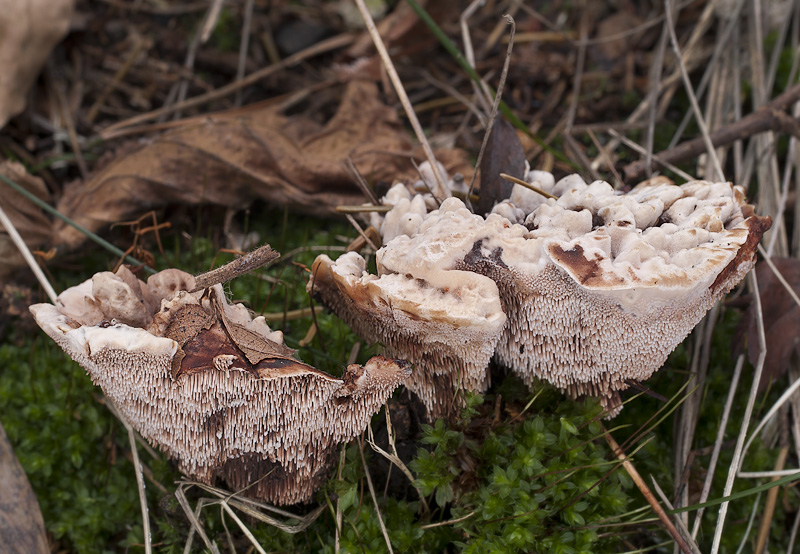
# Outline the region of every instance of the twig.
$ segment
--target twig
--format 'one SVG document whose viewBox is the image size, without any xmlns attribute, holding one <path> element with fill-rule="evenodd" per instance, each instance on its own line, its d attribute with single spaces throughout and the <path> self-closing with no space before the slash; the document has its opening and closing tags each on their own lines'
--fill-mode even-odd
<svg viewBox="0 0 800 554">
<path fill-rule="evenodd" d="M 759 133 L 770 131 L 781 132 L 800 138 L 800 121 L 792 117 L 783 110 L 800 100 L 800 84 L 797 84 L 764 106 L 741 119 L 708 135 L 713 147 L 724 146 Z M 685 142 L 675 147 L 658 153 L 658 161 L 665 163 L 675 163 L 696 157 L 708 148 L 704 138 L 700 137 Z M 624 171 L 626 178 L 633 179 L 643 175 L 647 169 L 646 162 L 641 159 L 625 166 Z"/>
<path fill-rule="evenodd" d="M 756 544 L 755 554 L 763 554 L 769 534 L 779 490 L 778 486 L 768 490 L 767 498 L 763 513 Z M 775 465 L 775 472 L 782 470 L 785 464 L 789 449 L 785 445 L 779 452 Z M 775 477 L 771 480 L 775 481 L 779 477 Z"/>
<path fill-rule="evenodd" d="M 56 304 L 57 295 L 54 289 L 35 260 L 30 250 L 7 215 L 4 210 L 0 206 L 0 222 L 32 271 L 52 303 Z"/>
<path fill-rule="evenodd" d="M 680 517 L 676 517 L 675 520 L 678 529 L 684 539 L 690 547 L 692 554 L 701 554 L 700 550 L 694 541 L 692 540 L 688 530 Z M 661 499 L 662 502 L 666 505 L 668 509 L 673 510 L 674 508 L 653 476 L 651 474 L 651 480 L 657 493 Z"/>
<path fill-rule="evenodd" d="M 609 445 L 645 498 L 666 528 L 674 540 L 685 554 L 693 554 L 691 549 L 676 528 L 666 513 L 656 499 L 643 479 L 618 444 L 609 433 L 605 433 L 604 436 Z"/>
<path fill-rule="evenodd" d="M 364 20 L 365 24 L 397 94 L 399 99 L 430 164 L 439 189 L 438 196 L 449 195 L 448 191 L 439 170 L 439 166 L 422 127 L 415 113 L 398 74 L 390 57 L 372 17 L 363 0 L 355 0 Z"/>
<path fill-rule="evenodd" d="M 191 292 L 195 292 L 212 286 L 216 284 L 221 284 L 233 279 L 253 270 L 263 266 L 278 258 L 280 254 L 274 250 L 268 245 L 263 245 L 257 249 L 216 269 L 200 274 L 195 277 L 196 286 Z"/>
<path fill-rule="evenodd" d="M 379 206 L 382 204 L 375 192 L 358 169 L 350 156 L 348 156 L 345 161 L 348 170 L 356 183 L 370 202 L 374 205 Z"/>
<path fill-rule="evenodd" d="M 504 179 L 511 182 L 524 187 L 541 195 L 549 199 L 553 199 L 557 200 L 559 198 L 552 194 L 547 192 L 540 188 L 528 182 L 518 178 L 505 173 L 500 173 L 499 176 Z"/>
<path fill-rule="evenodd" d="M 394 207 L 391 205 L 372 205 L 350 206 L 342 205 L 344 206 L 337 206 L 334 210 L 338 213 L 348 214 L 357 213 L 385 213 L 390 211 Z"/>
</svg>

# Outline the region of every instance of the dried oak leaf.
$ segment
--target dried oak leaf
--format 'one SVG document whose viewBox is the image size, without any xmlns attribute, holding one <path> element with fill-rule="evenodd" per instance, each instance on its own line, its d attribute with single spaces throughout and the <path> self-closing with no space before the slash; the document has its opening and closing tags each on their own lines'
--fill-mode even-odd
<svg viewBox="0 0 800 554">
<path fill-rule="evenodd" d="M 196 278 L 173 269 L 140 281 L 121 270 L 114 274 L 106 272 L 60 294 L 56 305 L 38 304 L 30 307 L 38 324 L 69 356 L 83 366 L 131 425 L 146 439 L 177 460 L 179 469 L 191 478 L 210 484 L 219 476 L 234 490 L 246 489 L 245 494 L 280 505 L 308 501 L 323 482 L 336 455 L 336 445 L 361 433 L 395 388 L 410 375 L 409 364 L 377 356 L 362 365 L 350 364 L 340 380 L 295 359 L 291 350 L 281 343 L 282 335 L 269 329 L 263 317 L 253 318 L 245 307 L 227 303 L 221 284 L 191 294 Z M 160 306 L 152 310 L 149 298 L 161 298 Z"/>
<path fill-rule="evenodd" d="M 3 0 L 0 4 L 0 85 L 0 129 L 12 117 L 24 110 L 26 95 L 54 46 L 61 40 L 68 31 L 70 19 L 74 6 L 74 0 Z"/>
<path fill-rule="evenodd" d="M 67 186 L 57 206 L 60 211 L 90 230 L 97 231 L 113 222 L 132 219 L 145 212 L 171 203 L 188 204 L 213 204 L 236 209 L 244 208 L 257 199 L 310 214 L 327 215 L 338 205 L 363 203 L 363 196 L 344 164 L 349 155 L 364 175 L 373 182 L 390 181 L 414 170 L 406 158 L 391 153 L 410 150 L 410 142 L 394 110 L 382 103 L 376 85 L 366 81 L 353 81 L 347 85 L 336 114 L 321 128 L 300 117 L 287 118 L 275 107 L 263 108 L 243 116 L 216 116 L 192 122 L 154 138 L 148 145 L 115 161 L 86 183 L 77 182 Z M 84 240 L 85 236 L 59 221 L 54 224 L 54 242 L 73 248 Z"/>
<path fill-rule="evenodd" d="M 26 198 L 12 189 L 5 183 L 0 180 L 0 205 L 30 249 L 34 249 L 46 244 L 50 237 L 49 230 L 51 223 L 43 211 Z M 0 174 L 4 175 L 43 201 L 49 200 L 49 193 L 43 181 L 39 178 L 29 175 L 23 165 L 16 162 L 5 161 L 0 163 Z M 6 230 L 0 226 L 0 277 L 4 277 L 17 268 L 25 265 L 25 261 L 11 240 Z"/>
<path fill-rule="evenodd" d="M 760 387 L 765 387 L 770 381 L 779 378 L 789 367 L 792 356 L 800 356 L 800 308 L 769 266 L 763 262 L 756 267 L 766 338 L 766 354 Z M 761 352 L 759 345 L 755 306 L 751 303 L 737 331 L 737 338 L 746 333 L 749 361 L 755 365 Z M 781 274 L 796 293 L 800 294 L 800 259 L 772 257 L 771 260 Z M 740 348 L 743 342 L 737 339 L 735 347 Z"/>
</svg>

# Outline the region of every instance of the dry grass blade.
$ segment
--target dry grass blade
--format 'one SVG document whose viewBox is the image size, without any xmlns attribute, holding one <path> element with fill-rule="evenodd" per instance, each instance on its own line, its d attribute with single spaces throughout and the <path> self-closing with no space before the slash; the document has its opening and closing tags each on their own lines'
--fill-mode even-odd
<svg viewBox="0 0 800 554">
<path fill-rule="evenodd" d="M 359 451 L 362 461 L 364 471 L 371 497 L 374 504 L 377 518 L 388 549 L 389 553 L 393 554 L 393 550 L 380 508 L 372 481 L 371 477 L 364 453 L 363 448 L 363 442 L 359 447 Z"/>
<path fill-rule="evenodd" d="M 418 494 L 422 505 L 425 512 L 430 512 L 430 508 L 426 499 L 423 493 L 416 483 L 416 479 L 409 469 L 399 456 L 396 447 L 394 433 L 391 421 L 391 417 L 388 409 L 385 410 L 387 433 L 389 443 L 392 453 L 387 452 L 375 443 L 372 427 L 367 427 L 368 435 L 367 442 L 371 448 L 381 455 L 398 468 L 407 478 Z"/>
<path fill-rule="evenodd" d="M 393 64 L 364 0 L 355 0 L 365 22 L 367 29 L 384 64 L 386 70 L 408 118 L 431 166 L 439 190 L 435 196 L 441 196 L 447 193 L 447 189 L 440 173 L 438 164 L 422 127 L 415 113 L 398 74 Z"/>
<path fill-rule="evenodd" d="M 708 129 L 702 112 L 699 106 L 684 62 L 681 53 L 675 29 L 672 12 L 674 2 L 670 0 L 665 0 L 666 25 L 669 33 L 673 49 L 676 55 L 680 71 L 685 87 L 687 95 L 689 99 L 702 135 L 707 152 L 713 163 L 717 179 L 724 181 L 724 173 L 709 135 Z"/>
<path fill-rule="evenodd" d="M 723 497 L 730 496 L 734 481 L 739 470 L 743 459 L 743 448 L 753 411 L 766 355 L 766 342 L 760 296 L 756 274 L 752 270 L 749 274 L 750 282 L 750 287 L 752 291 L 757 315 L 757 323 L 760 352 L 753 377 L 753 382 L 744 413 L 741 427 L 734 451 L 730 467 L 723 492 Z M 712 545 L 711 554 L 716 554 L 719 550 L 728 507 L 728 501 L 721 503 Z"/>
<path fill-rule="evenodd" d="M 220 554 L 219 549 L 215 542 L 211 541 L 207 535 L 199 519 L 199 514 L 203 506 L 205 499 L 200 499 L 194 511 L 192 510 L 185 493 L 185 489 L 193 484 L 183 483 L 176 489 L 175 496 L 178 501 L 191 525 L 191 527 L 184 550 L 184 554 L 188 554 L 191 550 L 195 532 L 199 535 L 208 549 L 213 554 Z"/>
<path fill-rule="evenodd" d="M 734 372 L 718 430 L 711 457 L 701 493 L 699 502 L 702 503 L 707 500 L 710 492 L 717 464 L 722 447 L 733 402 L 744 363 L 744 355 L 740 355 L 737 360 Z M 696 538 L 705 508 L 700 508 L 696 515 L 692 530 L 692 538 Z"/>
<path fill-rule="evenodd" d="M 12 222 L 6 214 L 4 210 L 0 207 L 0 224 L 6 231 L 23 257 L 50 300 L 54 305 L 56 302 L 57 295 L 54 289 L 34 258 L 30 250 Z"/>
<path fill-rule="evenodd" d="M 286 58 L 278 63 L 270 65 L 239 80 L 204 94 L 199 95 L 184 101 L 132 117 L 109 126 L 100 133 L 101 137 L 107 140 L 116 137 L 120 130 L 169 115 L 175 112 L 200 106 L 227 96 L 268 76 L 297 64 L 307 59 L 329 51 L 336 50 L 352 43 L 355 39 L 353 35 L 345 34 L 327 39 Z"/>
<path fill-rule="evenodd" d="M 702 554 L 699 548 L 692 538 L 682 519 L 679 517 L 675 517 L 675 522 L 680 533 L 685 542 L 690 546 L 692 554 Z M 674 509 L 669 500 L 653 476 L 651 476 L 651 480 L 655 489 L 661 500 L 670 510 Z"/>
</svg>

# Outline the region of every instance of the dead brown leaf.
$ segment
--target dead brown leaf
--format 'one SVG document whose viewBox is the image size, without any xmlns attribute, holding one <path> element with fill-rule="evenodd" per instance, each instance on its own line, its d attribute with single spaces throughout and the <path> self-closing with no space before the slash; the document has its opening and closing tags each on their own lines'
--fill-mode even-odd
<svg viewBox="0 0 800 554">
<path fill-rule="evenodd" d="M 355 81 L 347 84 L 336 114 L 321 128 L 309 125 L 304 117 L 287 118 L 272 106 L 246 115 L 210 117 L 201 123 L 194 122 L 156 137 L 150 144 L 112 163 L 88 182 L 68 185 L 57 207 L 61 212 L 92 231 L 97 231 L 114 222 L 132 219 L 145 212 L 172 203 L 196 205 L 202 203 L 241 209 L 257 199 L 310 214 L 327 215 L 338 205 L 362 203 L 365 199 L 348 172 L 345 162 L 349 155 L 367 180 L 374 182 L 416 177 L 415 171 L 407 158 L 396 154 L 410 151 L 410 141 L 395 111 L 381 102 L 376 84 L 365 81 Z M 85 239 L 82 234 L 58 221 L 54 227 L 54 244 L 75 247 Z"/>
<path fill-rule="evenodd" d="M 760 388 L 765 387 L 772 380 L 776 380 L 786 372 L 794 355 L 800 355 L 800 308 L 766 263 L 760 262 L 756 268 L 760 293 L 765 330 L 767 351 Z M 748 347 L 748 360 L 755 365 L 760 353 L 755 311 L 751 303 L 751 308 L 747 311 L 737 334 L 741 336 L 745 330 Z M 771 261 L 796 293 L 800 296 L 800 259 L 772 257 Z"/>
<path fill-rule="evenodd" d="M 0 0 L 0 81 L 0 129 L 12 117 L 21 112 L 25 105 L 26 95 L 53 48 L 67 32 L 75 0 Z"/>
<path fill-rule="evenodd" d="M 50 221 L 40 209 L 22 195 L 16 192 L 4 183 L 0 181 L 0 205 L 15 227 L 27 245 L 31 248 L 37 248 L 46 243 L 50 237 Z M 0 163 L 0 174 L 4 175 L 44 201 L 49 200 L 49 193 L 43 181 L 37 177 L 30 176 L 20 163 L 7 161 Z M 25 265 L 25 261 L 5 230 L 0 225 L 0 277 L 6 276 L 15 269 Z"/>
<path fill-rule="evenodd" d="M 26 475 L 15 454 L 4 429 L 0 423 L 0 482 L 4 483 L 0 489 L 0 537 L 3 552 L 25 554 L 46 554 L 50 552 L 46 536 L 44 523 L 36 497 L 30 485 Z"/>
</svg>

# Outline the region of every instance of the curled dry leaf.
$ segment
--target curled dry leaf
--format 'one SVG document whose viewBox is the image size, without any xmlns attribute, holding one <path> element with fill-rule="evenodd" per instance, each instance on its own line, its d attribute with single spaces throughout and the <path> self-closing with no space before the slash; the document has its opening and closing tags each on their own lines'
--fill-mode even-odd
<svg viewBox="0 0 800 554">
<path fill-rule="evenodd" d="M 0 494 L 0 539 L 2 539 L 3 551 L 9 554 L 46 554 L 50 553 L 44 522 L 36 497 L 23 468 L 14 453 L 13 448 L 2 425 L 0 423 L 0 480 L 3 484 Z"/>
<path fill-rule="evenodd" d="M 72 12 L 74 8 L 74 0 L 3 0 L 0 4 L 0 81 L 0 129 L 12 117 L 24 110 L 26 95 L 53 48 L 67 33 Z"/>
<path fill-rule="evenodd" d="M 171 203 L 188 204 L 212 204 L 238 209 L 246 208 L 256 199 L 310 214 L 330 215 L 336 206 L 362 203 L 363 195 L 348 172 L 345 161 L 350 156 L 370 182 L 388 181 L 414 170 L 408 159 L 395 154 L 410 150 L 410 143 L 394 110 L 382 103 L 376 84 L 364 81 L 353 81 L 347 85 L 336 113 L 322 128 L 301 117 L 287 118 L 275 107 L 267 107 L 238 116 L 216 116 L 192 122 L 156 137 L 148 145 L 113 162 L 88 182 L 68 185 L 57 207 L 61 212 L 92 231 L 97 231 L 111 223 L 134 218 L 145 212 Z M 84 240 L 83 235 L 59 221 L 54 226 L 54 242 L 73 247 Z"/>
<path fill-rule="evenodd" d="M 115 274 L 104 272 L 60 294 L 57 305 L 39 304 L 30 307 L 38 324 L 72 358 L 83 366 L 121 413 L 142 436 L 177 460 L 182 473 L 210 485 L 219 476 L 233 489 L 272 503 L 285 504 L 307 501 L 327 477 L 327 472 L 336 455 L 335 446 L 361 433 L 394 390 L 411 373 L 407 363 L 379 357 L 372 358 L 363 366 L 350 364 L 340 380 L 299 361 L 282 342 L 282 333 L 270 330 L 263 317 L 253 318 L 244 306 L 229 304 L 219 283 L 193 293 L 195 277 L 175 269 L 151 276 L 145 284 L 123 267 Z"/>
<path fill-rule="evenodd" d="M 50 237 L 50 221 L 42 211 L 26 198 L 12 189 L 5 183 L 0 180 L 0 205 L 30 249 L 34 249 L 46 244 Z M 0 174 L 4 175 L 43 201 L 49 201 L 49 193 L 43 181 L 37 177 L 31 176 L 21 164 L 16 162 L 5 161 L 0 164 Z M 5 277 L 16 268 L 26 265 L 18 249 L 13 243 L 5 229 L 0 226 L 0 277 Z"/>
<path fill-rule="evenodd" d="M 793 356 L 800 356 L 800 308 L 767 263 L 760 263 L 756 269 L 761 300 L 766 340 L 766 354 L 760 387 L 765 388 L 771 380 L 776 380 L 789 369 Z M 760 353 L 755 307 L 752 303 L 738 327 L 734 351 L 741 350 L 745 343 L 742 339 L 745 335 L 749 361 L 755 366 Z M 796 294 L 800 295 L 800 259 L 772 257 L 771 261 Z"/>
<path fill-rule="evenodd" d="M 383 342 L 389 355 L 403 357 L 416 365 L 408 386 L 419 394 L 432 419 L 451 414 L 458 387 L 481 391 L 488 384 L 487 363 L 492 355 L 531 386 L 540 377 L 575 396 L 598 395 L 612 414 L 619 409 L 618 391 L 627 389 L 629 380 L 646 380 L 721 296 L 737 284 L 755 263 L 756 245 L 772 221 L 755 215 L 739 189 L 728 183 L 693 182 L 679 187 L 662 178 L 643 183 L 621 196 L 606 182 L 585 183 L 575 174 L 555 183 L 551 174 L 530 170 L 525 179 L 559 198 L 549 199 L 518 185 L 486 218 L 471 213 L 458 198 L 449 198 L 428 214 L 425 200 L 399 184 L 386 195 L 395 207 L 385 216 L 381 230 L 386 242 L 377 255 L 378 275 L 369 275 L 358 254 L 348 254 L 335 262 L 323 256 L 317 259 L 311 288 L 367 340 Z M 441 382 L 444 374 L 450 387 L 430 386 L 434 378 Z"/>
</svg>

